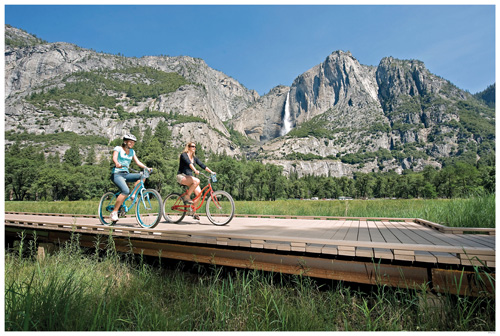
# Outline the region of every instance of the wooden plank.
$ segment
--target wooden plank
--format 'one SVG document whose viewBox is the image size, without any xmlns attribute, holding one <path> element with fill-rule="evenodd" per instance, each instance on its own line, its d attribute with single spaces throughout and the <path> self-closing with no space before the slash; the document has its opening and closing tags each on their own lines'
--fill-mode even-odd
<svg viewBox="0 0 500 336">
<path fill-rule="evenodd" d="M 432 254 L 432 253 L 425 251 L 416 251 L 415 254 L 415 261 L 419 262 L 432 263 L 437 263 L 437 257 Z"/>
<path fill-rule="evenodd" d="M 406 222 L 405 226 L 411 230 L 414 235 L 414 239 L 418 242 L 424 244 L 429 241 L 439 245 L 444 244 L 453 245 L 453 241 L 454 242 L 458 243 L 453 235 L 449 235 L 445 236 L 441 233 L 434 231 L 427 231 L 423 230 L 419 231 L 409 227 L 409 226 Z M 456 254 L 438 253 L 434 253 L 433 255 L 439 263 L 460 264 L 466 265 L 469 264 L 473 264 L 473 263 L 465 261 Z M 419 261 L 431 262 L 432 258 L 419 256 L 416 260 Z M 476 244 L 469 242 L 469 246 L 482 247 L 486 247 L 481 244 Z M 467 242 L 467 240 L 463 239 L 460 241 L 463 243 Z M 422 236 L 423 240 L 418 238 Z M 447 239 L 443 239 L 443 235 L 445 238 Z"/>
<path fill-rule="evenodd" d="M 367 221 L 368 232 L 370 237 L 370 241 L 375 242 L 380 242 L 378 243 L 386 242 L 379 229 L 375 223 L 374 221 Z M 392 260 L 394 256 L 393 255 L 392 251 L 390 249 L 374 248 L 373 250 L 376 258 L 390 259 Z"/>
<path fill-rule="evenodd" d="M 323 244 L 314 244 L 308 243 L 306 246 L 306 252 L 311 253 L 318 253 L 318 254 L 322 253 L 322 250 L 325 245 Z"/>
<path fill-rule="evenodd" d="M 366 257 L 371 258 L 375 257 L 375 254 L 373 249 L 371 248 L 357 247 L 355 251 L 355 256 L 358 257 Z"/>
<path fill-rule="evenodd" d="M 322 249 L 321 253 L 323 254 L 336 255 L 338 254 L 338 251 L 337 246 L 327 245 L 325 245 Z"/>
<path fill-rule="evenodd" d="M 339 248 L 338 252 L 338 255 L 347 256 L 356 256 L 356 253 L 355 248 L 351 248 L 353 249 L 345 250 L 340 250 Z"/>
<path fill-rule="evenodd" d="M 484 261 L 479 260 L 475 258 L 471 258 L 473 259 L 461 259 L 461 264 L 465 266 L 486 266 L 487 263 Z"/>
<path fill-rule="evenodd" d="M 344 239 L 346 240 L 353 241 L 357 241 L 358 239 L 358 235 L 360 222 L 358 221 L 351 221 L 350 226 Z"/>
<path fill-rule="evenodd" d="M 397 244 L 401 244 L 401 242 L 394 234 L 391 229 L 386 226 L 385 222 L 380 221 L 382 222 L 374 222 L 381 234 L 385 242 L 390 243 Z"/>
<path fill-rule="evenodd" d="M 496 246 L 496 241 L 495 236 L 486 235 L 480 234 L 471 234 L 467 236 L 469 236 L 469 239 L 474 239 L 477 241 L 481 242 L 486 246 L 491 248 L 495 248 Z"/>
<path fill-rule="evenodd" d="M 339 222 L 339 224 L 336 228 L 335 232 L 331 235 L 329 239 L 332 240 L 344 240 L 346 236 L 350 226 L 351 221 L 342 221 L 344 222 Z"/>
<path fill-rule="evenodd" d="M 369 230 L 368 221 L 360 221 L 359 224 L 359 230 L 358 237 L 358 241 L 371 241 L 370 233 Z"/>
<path fill-rule="evenodd" d="M 371 241 L 369 229 L 368 224 L 368 222 L 364 220 L 359 221 L 358 241 Z M 375 257 L 375 254 L 373 248 L 356 247 L 356 256 L 359 257 L 366 257 L 371 258 Z"/>
<path fill-rule="evenodd" d="M 408 261 L 414 262 L 415 260 L 415 256 L 413 255 L 399 254 L 398 255 L 396 251 L 394 251 L 394 258 L 395 260 Z"/>
<path fill-rule="evenodd" d="M 418 243 L 408 235 L 406 231 L 404 226 L 406 222 L 396 222 L 386 221 L 388 222 L 383 222 L 386 226 L 397 238 L 402 244 L 413 244 Z"/>
<path fill-rule="evenodd" d="M 472 241 L 480 245 L 477 246 L 480 246 L 488 248 L 495 248 L 495 236 L 482 235 L 472 234 L 465 234 L 463 239 L 466 239 L 472 242 Z"/>
<path fill-rule="evenodd" d="M 445 234 L 446 238 L 450 241 L 454 242 L 455 246 L 473 247 L 484 248 L 489 248 L 491 247 L 487 246 L 481 242 L 478 242 L 474 239 L 468 235 L 458 234 Z"/>
<path fill-rule="evenodd" d="M 429 245 L 444 246 L 453 246 L 453 244 L 449 241 L 443 238 L 444 234 L 440 232 L 430 228 L 429 228 L 424 227 L 419 230 L 417 228 L 414 232 L 415 235 L 420 237 L 424 239 L 424 241 L 427 241 Z M 420 244 L 425 244 L 422 240 Z"/>
<path fill-rule="evenodd" d="M 405 230 L 406 234 L 415 242 L 419 244 L 437 244 L 438 242 L 432 233 L 437 231 L 427 228 L 423 228 L 422 226 L 415 223 L 409 223 L 408 222 L 400 224 Z M 423 234 L 423 232 L 427 232 L 429 234 Z"/>
<path fill-rule="evenodd" d="M 389 249 L 380 249 L 374 248 L 375 258 L 380 259 L 386 259 L 393 260 L 394 258 L 394 253 Z"/>
<path fill-rule="evenodd" d="M 450 253 L 438 252 L 431 252 L 431 254 L 435 256 L 437 259 L 439 264 L 440 263 L 451 264 L 455 264 L 460 265 L 461 263 L 460 258 L 459 258 L 454 254 Z"/>
</svg>

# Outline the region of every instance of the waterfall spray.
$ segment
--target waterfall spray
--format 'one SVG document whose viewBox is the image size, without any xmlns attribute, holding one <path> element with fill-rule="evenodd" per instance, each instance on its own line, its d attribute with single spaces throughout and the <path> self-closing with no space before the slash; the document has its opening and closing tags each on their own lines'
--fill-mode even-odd
<svg viewBox="0 0 500 336">
<path fill-rule="evenodd" d="M 280 134 L 282 136 L 286 135 L 291 130 L 292 126 L 292 124 L 290 116 L 289 95 L 290 91 L 289 93 L 288 91 L 285 104 L 285 109 L 284 114 L 283 123 Z"/>
</svg>

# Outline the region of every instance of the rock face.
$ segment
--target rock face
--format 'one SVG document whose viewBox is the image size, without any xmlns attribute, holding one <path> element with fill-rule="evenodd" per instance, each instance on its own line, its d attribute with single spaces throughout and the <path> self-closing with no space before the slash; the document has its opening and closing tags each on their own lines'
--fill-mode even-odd
<svg viewBox="0 0 500 336">
<path fill-rule="evenodd" d="M 235 80 L 207 66 L 203 60 L 185 56 L 179 57 L 169 57 L 165 56 L 136 58 L 127 58 L 120 56 L 99 53 L 66 43 L 43 43 L 20 47 L 7 44 L 5 50 L 6 130 L 16 130 L 21 122 L 26 131 L 31 133 L 54 132 L 61 129 L 79 134 L 101 134 L 105 132 L 110 138 L 120 136 L 124 130 L 129 129 L 138 123 L 134 120 L 123 122 L 111 117 L 105 117 L 95 120 L 72 116 L 63 121 L 53 118 L 49 112 L 40 110 L 26 102 L 26 97 L 34 92 L 51 87 L 59 88 L 64 86 L 64 79 L 76 72 L 85 72 L 118 69 L 137 66 L 147 66 L 166 72 L 176 72 L 193 84 L 184 86 L 175 92 L 159 96 L 155 99 L 148 99 L 133 106 L 125 106 L 126 112 L 135 113 L 146 108 L 165 113 L 174 112 L 183 115 L 202 118 L 214 129 L 229 137 L 229 133 L 223 123 L 256 101 L 260 97 L 255 91 L 247 89 Z M 15 28 L 6 26 L 6 39 L 10 40 L 22 38 L 23 32 Z M 40 128 L 40 118 L 52 119 Z M 87 106 L 80 106 L 78 111 L 87 110 L 93 110 Z M 207 142 L 210 138 L 209 134 L 205 134 Z M 109 94 L 118 95 L 122 93 L 115 92 Z"/>
<path fill-rule="evenodd" d="M 278 86 L 262 97 L 221 72 L 208 67 L 203 60 L 190 57 L 151 56 L 134 58 L 99 53 L 67 43 L 48 43 L 13 27 L 6 26 L 5 69 L 5 130 L 38 134 L 69 131 L 82 135 L 103 135 L 111 140 L 134 128 L 155 127 L 167 114 L 177 121 L 169 123 L 174 146 L 179 146 L 189 139 L 200 143 L 207 151 L 239 157 L 243 156 L 282 165 L 285 173 L 343 176 L 352 176 L 353 172 L 420 170 L 426 165 L 440 167 L 445 158 L 469 153 L 478 158 L 489 150 L 494 151 L 494 109 L 427 70 L 422 62 L 415 60 L 400 60 L 386 56 L 377 67 L 361 65 L 350 52 L 336 51 L 329 55 L 324 62 L 299 75 L 290 86 Z M 36 104 L 30 97 L 39 93 L 60 89 L 83 79 L 78 74 L 98 74 L 131 85 L 139 82 L 149 84 L 155 81 L 153 77 L 129 71 L 139 66 L 159 72 L 180 75 L 187 81 L 172 91 L 159 92 L 139 99 L 132 99 L 126 89 L 101 87 L 101 97 L 114 97 L 116 103 L 96 105 L 74 98 L 59 101 L 51 100 Z M 240 148 L 230 134 L 231 129 L 240 133 L 255 144 Z M 291 131 L 284 136 L 285 105 L 292 125 Z"/>
<path fill-rule="evenodd" d="M 363 66 L 349 52 L 337 51 L 327 57 L 325 61 L 297 77 L 289 89 L 291 117 L 295 128 L 288 136 L 271 138 L 272 133 L 263 131 L 272 127 L 276 129 L 280 115 L 283 126 L 282 110 L 258 104 L 242 111 L 238 117 L 235 129 L 251 138 L 262 141 L 253 154 L 255 158 L 272 161 L 283 166 L 285 173 L 292 171 L 300 175 L 311 174 L 338 176 L 338 174 L 350 175 L 354 171 L 384 171 L 393 170 L 400 172 L 404 169 L 422 170 L 426 164 L 441 168 L 443 158 L 462 154 L 481 145 L 481 137 L 474 133 L 465 119 L 461 118 L 473 98 L 470 94 L 458 89 L 449 82 L 430 73 L 419 60 L 398 60 L 391 57 L 384 58 L 377 67 Z M 487 119 L 490 127 L 494 127 L 494 110 L 486 110 L 486 105 L 475 102 L 481 105 L 481 111 L 474 117 Z M 340 159 L 335 166 L 327 159 Z M 381 149 L 390 154 L 380 158 Z M 315 163 L 304 164 L 304 158 Z M 357 155 L 352 159 L 345 159 L 349 155 Z M 338 169 L 347 164 L 350 169 Z M 294 161 L 286 160 L 291 157 L 297 157 Z M 276 105 L 283 105 L 281 101 Z"/>
<path fill-rule="evenodd" d="M 242 110 L 230 123 L 233 128 L 237 131 L 256 141 L 264 142 L 279 137 L 282 126 L 286 98 L 290 88 L 283 86 L 279 86 L 272 89 L 269 93 L 262 97 L 254 104 L 247 108 Z"/>
<path fill-rule="evenodd" d="M 376 68 L 362 65 L 348 52 L 337 51 L 328 56 L 324 62 L 309 70 L 295 79 L 291 88 L 291 103 L 292 119 L 298 124 L 308 120 L 330 109 L 342 110 L 345 115 L 358 114 L 360 110 L 370 109 L 381 113 L 382 111 L 378 97 L 378 89 L 375 74 Z"/>
</svg>

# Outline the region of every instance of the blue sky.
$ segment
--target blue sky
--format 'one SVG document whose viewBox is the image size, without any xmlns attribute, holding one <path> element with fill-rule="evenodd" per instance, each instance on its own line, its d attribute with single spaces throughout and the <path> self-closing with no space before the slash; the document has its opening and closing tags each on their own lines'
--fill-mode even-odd
<svg viewBox="0 0 500 336">
<path fill-rule="evenodd" d="M 255 89 L 261 96 L 279 84 L 290 86 L 297 76 L 323 61 L 332 52 L 338 50 L 350 51 L 361 64 L 377 66 L 383 57 L 391 56 L 396 58 L 421 60 L 431 72 L 448 80 L 462 89 L 476 94 L 495 82 L 495 6 L 489 5 L 260 5 L 5 5 L 5 23 L 24 30 L 50 42 L 69 42 L 85 48 L 128 56 L 161 55 L 177 56 L 184 55 L 201 58 L 211 67 L 233 77 L 249 89 Z"/>
</svg>

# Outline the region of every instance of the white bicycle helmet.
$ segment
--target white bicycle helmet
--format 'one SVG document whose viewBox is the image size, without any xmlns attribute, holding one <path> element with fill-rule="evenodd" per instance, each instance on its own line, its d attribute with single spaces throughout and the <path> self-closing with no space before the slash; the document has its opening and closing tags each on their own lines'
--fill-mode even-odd
<svg viewBox="0 0 500 336">
<path fill-rule="evenodd" d="M 123 136 L 123 141 L 129 140 L 133 140 L 133 141 L 137 142 L 137 140 L 135 136 L 131 134 L 127 134 Z"/>
</svg>

